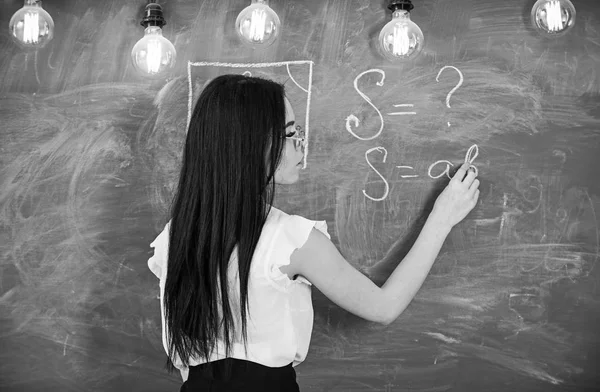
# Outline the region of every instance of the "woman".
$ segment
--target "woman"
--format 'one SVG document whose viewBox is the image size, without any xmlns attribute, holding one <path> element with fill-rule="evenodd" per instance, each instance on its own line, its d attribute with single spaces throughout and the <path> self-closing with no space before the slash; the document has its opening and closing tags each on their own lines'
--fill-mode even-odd
<svg viewBox="0 0 600 392">
<path fill-rule="evenodd" d="M 194 108 L 187 135 L 178 187 L 172 208 L 171 220 L 152 244 L 154 255 L 149 261 L 149 267 L 160 280 L 161 313 L 163 324 L 163 343 L 171 365 L 180 370 L 184 382 L 181 391 L 299 391 L 293 367 L 303 361 L 307 354 L 313 322 L 310 285 L 314 285 L 333 302 L 364 319 L 387 325 L 395 320 L 408 305 L 424 281 L 448 233 L 476 204 L 479 195 L 477 175 L 466 164 L 461 167 L 438 198 L 418 238 L 410 251 L 381 288 L 376 285 L 344 259 L 331 241 L 324 221 L 312 221 L 296 215 L 289 215 L 271 206 L 276 184 L 291 184 L 298 181 L 303 155 L 303 139 L 292 108 L 284 93 L 283 86 L 272 81 L 239 75 L 223 75 L 211 81 L 202 92 Z"/>
</svg>

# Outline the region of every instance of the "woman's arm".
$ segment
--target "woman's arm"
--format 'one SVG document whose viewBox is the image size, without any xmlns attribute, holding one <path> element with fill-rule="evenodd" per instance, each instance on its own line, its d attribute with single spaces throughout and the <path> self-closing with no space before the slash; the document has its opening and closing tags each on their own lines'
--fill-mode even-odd
<svg viewBox="0 0 600 392">
<path fill-rule="evenodd" d="M 332 301 L 348 311 L 362 318 L 387 325 L 395 320 L 405 309 L 414 297 L 426 278 L 444 242 L 452 227 L 463 219 L 476 204 L 479 194 L 479 182 L 474 171 L 468 169 L 469 165 L 465 164 L 460 168 L 436 201 L 433 209 L 417 239 L 410 251 L 396 268 L 381 288 L 347 262 L 330 240 L 317 230 L 313 229 L 306 243 L 292 254 L 290 264 L 281 268 L 281 271 L 291 276 L 299 274 L 306 278 Z"/>
</svg>

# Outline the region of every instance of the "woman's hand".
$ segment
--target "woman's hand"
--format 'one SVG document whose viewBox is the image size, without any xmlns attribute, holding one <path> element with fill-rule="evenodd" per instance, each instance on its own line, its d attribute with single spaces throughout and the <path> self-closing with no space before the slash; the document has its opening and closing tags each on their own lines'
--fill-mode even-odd
<svg viewBox="0 0 600 392">
<path fill-rule="evenodd" d="M 479 180 L 475 178 L 477 175 L 474 169 L 469 170 L 470 164 L 465 162 L 458 170 L 445 188 L 436 200 L 430 217 L 434 219 L 439 224 L 446 225 L 449 229 L 464 219 L 477 203 L 479 195 Z"/>
</svg>

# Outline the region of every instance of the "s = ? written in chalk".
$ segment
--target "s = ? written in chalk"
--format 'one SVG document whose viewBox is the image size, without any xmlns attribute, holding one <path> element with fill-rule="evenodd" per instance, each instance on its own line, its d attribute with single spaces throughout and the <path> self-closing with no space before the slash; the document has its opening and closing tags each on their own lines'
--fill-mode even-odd
<svg viewBox="0 0 600 392">
<path fill-rule="evenodd" d="M 348 115 L 345 121 L 345 129 L 354 137 L 359 140 L 367 141 L 372 140 L 380 136 L 383 130 L 385 124 L 383 115 L 377 106 L 372 102 L 371 98 L 364 93 L 358 86 L 359 80 L 365 75 L 373 73 L 379 74 L 379 79 L 375 84 L 381 87 L 384 85 L 386 74 L 384 70 L 375 68 L 364 71 L 357 75 L 353 83 L 354 88 L 361 98 L 370 105 L 377 114 L 379 118 L 379 129 L 372 136 L 360 136 L 355 131 L 361 124 L 359 118 L 354 114 Z M 450 102 L 451 97 L 464 82 L 464 77 L 461 71 L 457 68 L 453 66 L 444 66 L 439 71 L 436 77 L 436 82 L 440 82 L 440 75 L 447 69 L 455 70 L 459 76 L 457 84 L 447 93 L 445 102 L 447 107 L 451 109 Z M 418 114 L 413 108 L 415 104 L 409 103 L 393 104 L 393 108 L 400 108 L 386 114 L 393 116 L 410 116 Z M 446 125 L 450 126 L 449 121 Z"/>
</svg>

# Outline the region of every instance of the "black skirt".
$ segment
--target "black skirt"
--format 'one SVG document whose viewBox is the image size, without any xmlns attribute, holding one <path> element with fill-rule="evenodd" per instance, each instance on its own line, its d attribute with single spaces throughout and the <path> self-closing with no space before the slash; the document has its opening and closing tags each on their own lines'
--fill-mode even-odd
<svg viewBox="0 0 600 392">
<path fill-rule="evenodd" d="M 233 392 L 241 391 L 248 392 L 258 391 L 263 392 L 300 392 L 296 379 L 296 374 L 291 363 L 285 366 L 276 368 L 268 367 L 254 362 L 231 358 L 227 358 L 190 367 L 187 381 L 181 387 L 180 392 L 218 392 L 222 391 Z"/>
</svg>

